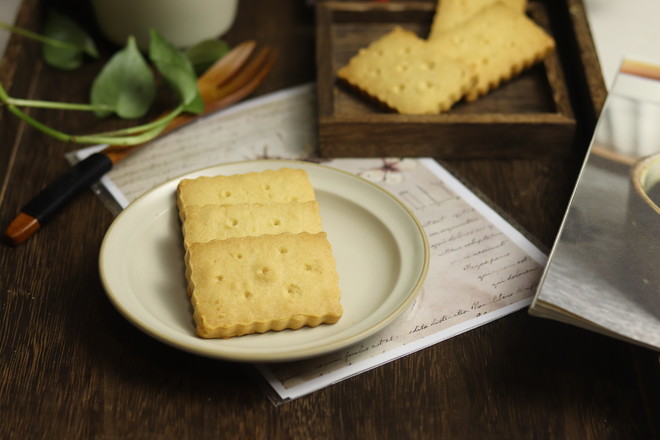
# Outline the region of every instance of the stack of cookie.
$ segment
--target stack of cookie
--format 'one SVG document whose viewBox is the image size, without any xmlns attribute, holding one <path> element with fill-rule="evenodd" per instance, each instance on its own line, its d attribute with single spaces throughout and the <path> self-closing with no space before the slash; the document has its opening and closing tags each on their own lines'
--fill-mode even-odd
<svg viewBox="0 0 660 440">
<path fill-rule="evenodd" d="M 226 338 L 254 333 L 336 323 L 342 315 L 338 277 L 330 244 L 322 227 L 319 208 L 312 185 L 304 170 L 284 168 L 229 176 L 202 177 L 182 180 L 177 189 L 177 201 L 184 239 L 186 275 L 197 335 L 206 338 Z"/>
<path fill-rule="evenodd" d="M 436 114 L 446 111 L 462 99 L 474 101 L 527 68 L 540 61 L 555 48 L 555 42 L 545 31 L 525 15 L 526 1 L 520 0 L 440 0 L 428 38 L 423 39 L 411 32 L 398 27 L 358 52 L 349 62 L 338 71 L 338 76 L 353 86 L 391 108 L 403 114 Z"/>
</svg>

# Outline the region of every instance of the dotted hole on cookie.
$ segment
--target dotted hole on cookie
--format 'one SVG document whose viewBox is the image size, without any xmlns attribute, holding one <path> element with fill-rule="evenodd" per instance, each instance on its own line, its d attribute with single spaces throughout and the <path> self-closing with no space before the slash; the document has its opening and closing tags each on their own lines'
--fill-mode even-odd
<svg viewBox="0 0 660 440">
<path fill-rule="evenodd" d="M 428 62 L 424 62 L 421 64 L 421 68 L 424 70 L 434 70 L 435 68 L 435 62 L 431 61 L 426 61 Z"/>
<path fill-rule="evenodd" d="M 407 64 L 398 64 L 396 68 L 397 71 L 400 72 L 404 72 L 408 71 L 409 67 Z"/>
<path fill-rule="evenodd" d="M 376 77 L 380 77 L 382 73 L 382 70 L 379 68 L 374 68 L 369 71 L 370 75 Z"/>
<path fill-rule="evenodd" d="M 288 249 L 284 247 L 282 247 L 278 249 L 278 253 L 282 255 L 284 255 L 288 253 Z"/>
<path fill-rule="evenodd" d="M 406 85 L 402 83 L 401 83 L 392 87 L 392 92 L 396 94 L 398 93 L 402 93 L 405 91 L 406 87 Z"/>
<path fill-rule="evenodd" d="M 250 299 L 253 297 L 253 293 L 251 291 L 247 290 L 243 293 L 245 299 L 249 300 Z"/>
<path fill-rule="evenodd" d="M 224 280 L 224 275 L 217 275 L 216 277 L 216 281 L 219 282 L 223 282 Z"/>
<path fill-rule="evenodd" d="M 279 226 L 281 225 L 281 221 L 278 219 L 273 219 L 272 221 L 272 225 L 275 226 Z"/>
<path fill-rule="evenodd" d="M 433 82 L 429 81 L 423 81 L 419 83 L 419 88 L 423 90 L 430 90 L 434 88 L 435 88 L 435 84 Z"/>
<path fill-rule="evenodd" d="M 287 286 L 287 294 L 292 295 L 300 295 L 302 294 L 302 290 L 301 289 L 298 285 L 294 284 L 290 284 L 292 285 Z"/>
<path fill-rule="evenodd" d="M 221 193 L 221 197 L 224 198 L 229 198 L 233 195 L 232 194 L 230 191 L 222 191 Z"/>
<path fill-rule="evenodd" d="M 237 219 L 229 219 L 227 222 L 227 227 L 233 228 L 237 227 L 239 222 L 238 221 Z"/>
<path fill-rule="evenodd" d="M 315 272 L 322 273 L 323 271 L 321 266 L 317 263 L 305 263 L 303 266 L 304 271 L 309 272 Z"/>
</svg>

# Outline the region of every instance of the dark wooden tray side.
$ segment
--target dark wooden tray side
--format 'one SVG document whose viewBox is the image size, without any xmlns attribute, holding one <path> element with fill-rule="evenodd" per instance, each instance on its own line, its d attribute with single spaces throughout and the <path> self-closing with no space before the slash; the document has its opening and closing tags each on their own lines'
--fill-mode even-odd
<svg viewBox="0 0 660 440">
<path fill-rule="evenodd" d="M 569 156 L 576 138 L 578 121 L 573 107 L 585 97 L 573 97 L 565 76 L 577 74 L 562 66 L 564 50 L 571 53 L 564 58 L 581 58 L 581 52 L 593 50 L 594 46 L 576 49 L 572 19 L 570 32 L 557 39 L 558 49 L 539 64 L 474 103 L 460 103 L 447 113 L 439 115 L 402 115 L 389 111 L 357 94 L 335 78 L 337 69 L 346 63 L 357 50 L 385 33 L 395 25 L 400 25 L 425 38 L 435 11 L 435 2 L 345 2 L 326 1 L 317 3 L 317 69 L 319 140 L 320 153 L 325 157 L 426 156 L 451 159 L 484 158 L 529 158 Z M 553 21 L 565 20 L 572 15 L 558 11 L 545 11 L 551 7 L 541 2 L 530 2 L 528 14 L 554 36 L 557 28 L 565 30 L 566 22 L 556 25 Z M 580 63 L 577 77 L 585 77 L 585 72 Z M 552 8 L 559 8 L 556 2 L 549 2 Z M 599 66 L 597 72 L 589 74 L 601 77 Z M 587 44 L 591 38 L 587 28 Z M 571 50 L 562 48 L 567 45 L 572 45 Z"/>
</svg>

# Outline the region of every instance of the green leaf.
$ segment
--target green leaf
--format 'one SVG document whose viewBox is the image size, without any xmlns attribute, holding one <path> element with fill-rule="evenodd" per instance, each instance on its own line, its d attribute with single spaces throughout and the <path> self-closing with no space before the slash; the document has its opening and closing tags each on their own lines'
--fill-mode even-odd
<svg viewBox="0 0 660 440">
<path fill-rule="evenodd" d="M 72 70 L 80 66 L 82 62 L 84 53 L 94 57 L 98 57 L 98 52 L 92 39 L 79 25 L 69 18 L 55 11 L 49 11 L 43 31 L 44 37 L 42 48 L 42 54 L 47 64 L 65 70 Z M 60 42 L 65 44 L 58 44 L 55 42 Z"/>
<path fill-rule="evenodd" d="M 205 40 L 187 49 L 185 54 L 192 64 L 197 76 L 201 75 L 205 71 L 218 60 L 231 50 L 229 46 L 224 40 L 211 39 L 209 40 Z"/>
<path fill-rule="evenodd" d="M 91 104 L 96 105 L 110 105 L 118 116 L 128 119 L 141 117 L 146 114 L 154 99 L 156 92 L 156 87 L 153 74 L 148 64 L 137 47 L 135 38 L 130 36 L 126 46 L 111 58 L 93 82 L 91 92 Z M 112 112 L 96 111 L 97 116 L 102 117 L 109 116 Z"/>
<path fill-rule="evenodd" d="M 185 111 L 195 113 L 199 113 L 203 110 L 204 104 L 199 93 L 196 75 L 191 63 L 185 55 L 166 40 L 155 31 L 151 29 L 150 36 L 150 40 L 149 55 L 151 60 L 162 75 L 178 94 Z"/>
<path fill-rule="evenodd" d="M 197 93 L 193 100 L 186 104 L 183 109 L 184 112 L 196 114 L 201 114 L 204 110 L 205 105 L 201 95 Z"/>
</svg>

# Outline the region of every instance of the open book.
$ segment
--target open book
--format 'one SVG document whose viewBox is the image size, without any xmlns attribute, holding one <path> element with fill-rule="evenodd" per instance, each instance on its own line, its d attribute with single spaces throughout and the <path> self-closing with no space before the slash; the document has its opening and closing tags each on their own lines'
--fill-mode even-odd
<svg viewBox="0 0 660 440">
<path fill-rule="evenodd" d="M 611 90 L 596 128 L 592 143 L 541 283 L 530 310 L 532 315 L 561 321 L 615 337 L 660 351 L 660 211 L 657 193 L 660 189 L 660 157 L 644 161 L 646 169 L 640 168 L 643 159 L 660 153 L 660 67 L 649 63 L 625 59 Z"/>
</svg>

